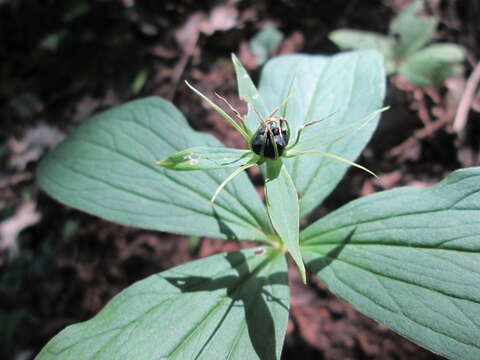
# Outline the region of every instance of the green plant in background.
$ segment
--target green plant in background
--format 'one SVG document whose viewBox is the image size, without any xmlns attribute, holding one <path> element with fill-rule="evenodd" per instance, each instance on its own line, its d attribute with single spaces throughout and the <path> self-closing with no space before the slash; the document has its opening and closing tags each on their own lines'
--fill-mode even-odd
<svg viewBox="0 0 480 360">
<path fill-rule="evenodd" d="M 96 116 L 81 126 L 41 162 L 38 171 L 39 184 L 48 193 L 63 203 L 122 224 L 188 235 L 265 242 L 263 246 L 207 257 L 151 276 L 134 284 L 113 298 L 98 315 L 88 321 L 67 327 L 51 340 L 38 355 L 41 359 L 279 359 L 288 321 L 289 293 L 285 253 L 298 249 L 308 269 L 326 283 L 331 290 L 364 313 L 430 350 L 451 358 L 476 359 L 480 356 L 479 323 L 474 315 L 480 311 L 480 240 L 480 168 L 459 170 L 437 185 L 425 189 L 403 188 L 381 192 L 352 202 L 313 223 L 299 233 L 299 244 L 288 243 L 298 232 L 298 220 L 308 215 L 334 188 L 343 176 L 349 164 L 327 157 L 302 156 L 265 158 L 267 208 L 263 204 L 246 174 L 242 172 L 226 185 L 212 206 L 211 197 L 230 174 L 225 168 L 203 171 L 174 171 L 153 164 L 186 149 L 211 147 L 217 149 L 222 145 L 211 136 L 193 131 L 182 115 L 170 102 L 157 98 L 149 98 L 129 103 Z M 297 146 L 281 155 L 316 140 L 321 151 L 340 155 L 353 160 L 359 155 L 374 131 L 378 120 L 358 122 L 381 107 L 385 89 L 382 57 L 375 51 L 359 51 L 328 57 L 321 56 L 289 55 L 272 59 L 264 66 L 258 92 L 250 81 L 239 81 L 240 97 L 246 98 L 263 116 L 293 93 L 283 114 L 293 135 L 310 120 L 321 119 L 335 111 L 340 111 L 327 121 L 307 128 Z M 353 136 L 322 143 L 330 128 L 357 130 Z M 246 133 L 259 125 L 254 111 L 249 111 L 244 122 L 234 123 Z M 235 166 L 242 166 L 258 153 L 236 149 Z M 206 155 L 219 162 L 214 152 L 189 157 L 190 165 L 198 165 Z M 277 161 L 276 176 L 271 176 L 268 163 Z M 244 80 L 243 69 L 236 64 L 237 76 Z M 265 109 L 253 102 L 263 98 Z"/>
<path fill-rule="evenodd" d="M 278 48 L 282 41 L 284 36 L 274 25 L 268 25 L 263 28 L 250 40 L 249 45 L 250 50 L 255 56 L 257 64 L 261 65 L 267 61 L 267 60 L 272 54 Z"/>
<path fill-rule="evenodd" d="M 417 14 L 423 9 L 424 0 L 417 0 L 398 14 L 391 22 L 388 36 L 372 32 L 348 29 L 341 29 L 330 32 L 329 39 L 342 49 L 375 49 L 383 53 L 387 75 L 398 73 L 416 86 L 435 86 L 443 84 L 447 78 L 464 70 L 460 63 L 464 60 L 464 51 L 461 46 L 450 43 L 440 43 L 426 46 L 432 39 L 438 24 L 437 20 L 433 17 L 421 17 Z"/>
</svg>

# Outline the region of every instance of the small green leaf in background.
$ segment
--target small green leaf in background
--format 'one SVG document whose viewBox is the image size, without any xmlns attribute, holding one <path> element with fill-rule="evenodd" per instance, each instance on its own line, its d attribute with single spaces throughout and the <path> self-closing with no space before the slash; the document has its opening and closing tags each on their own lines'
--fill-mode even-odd
<svg viewBox="0 0 480 360">
<path fill-rule="evenodd" d="M 50 195 L 59 201 L 84 211 L 121 224 L 188 235 L 206 236 L 218 238 L 269 241 L 273 233 L 263 204 L 246 174 L 241 174 L 226 186 L 216 201 L 215 208 L 211 206 L 210 199 L 218 187 L 229 174 L 228 168 L 204 172 L 175 172 L 156 166 L 155 162 L 181 150 L 193 147 L 221 147 L 221 143 L 209 135 L 193 131 L 181 113 L 170 103 L 159 98 L 147 98 L 134 101 L 97 115 L 80 126 L 61 144 L 41 161 L 37 171 L 40 186 Z"/>
<path fill-rule="evenodd" d="M 173 170 L 208 170 L 240 166 L 248 162 L 254 154 L 250 151 L 223 147 L 195 147 L 189 149 L 183 150 L 167 157 L 160 161 L 156 162 L 157 165 Z"/>
<path fill-rule="evenodd" d="M 91 10 L 91 6 L 88 0 L 71 0 L 66 2 L 67 4 L 67 8 L 66 12 L 63 16 L 63 20 L 65 23 L 69 23 L 77 19 L 78 18 L 88 14 Z"/>
<path fill-rule="evenodd" d="M 198 236 L 189 236 L 187 239 L 187 241 L 189 253 L 191 256 L 195 256 L 200 243 L 202 238 Z"/>
<path fill-rule="evenodd" d="M 384 57 L 387 75 L 389 75 L 395 72 L 395 67 L 393 53 L 394 40 L 390 37 L 380 34 L 372 32 L 358 30 L 344 29 L 339 29 L 329 33 L 329 39 L 338 46 L 341 50 L 355 49 L 359 50 L 374 49 L 379 51 Z"/>
<path fill-rule="evenodd" d="M 249 45 L 251 52 L 255 55 L 257 64 L 262 65 L 272 54 L 279 46 L 283 39 L 283 34 L 272 25 L 268 25 L 262 29 L 250 40 Z"/>
<path fill-rule="evenodd" d="M 388 75 L 399 73 L 410 82 L 417 86 L 437 86 L 443 84 L 447 78 L 460 72 L 464 69 L 460 64 L 465 58 L 465 52 L 463 48 L 455 44 L 435 44 L 424 48 L 432 39 L 438 24 L 437 20 L 433 17 L 426 17 L 419 14 L 423 8 L 424 1 L 416 0 L 397 15 L 391 22 L 388 36 L 370 32 L 346 29 L 339 29 L 330 33 L 329 37 L 340 49 L 376 49 L 384 55 L 385 67 Z"/>
<path fill-rule="evenodd" d="M 389 35 L 397 39 L 397 45 L 394 49 L 394 59 L 404 59 L 418 51 L 429 42 L 432 38 L 437 26 L 437 20 L 433 17 L 423 17 L 419 16 L 419 12 L 423 9 L 424 4 L 424 0 L 417 0 L 400 12 L 393 20 L 390 25 Z"/>
<path fill-rule="evenodd" d="M 66 243 L 68 241 L 75 235 L 80 228 L 80 221 L 77 219 L 68 219 L 64 222 L 61 235 L 62 242 Z"/>
<path fill-rule="evenodd" d="M 147 80 L 149 72 L 148 69 L 142 69 L 136 76 L 132 83 L 131 88 L 132 93 L 136 95 L 137 94 L 142 90 Z"/>
<path fill-rule="evenodd" d="M 464 68 L 459 64 L 465 59 L 464 51 L 462 47 L 455 44 L 442 43 L 429 46 L 419 51 L 407 59 L 399 68 L 399 73 L 412 83 L 421 86 L 434 86 L 442 84 L 448 78 L 461 72 Z"/>
<path fill-rule="evenodd" d="M 456 171 L 438 184 L 427 188 L 400 188 L 382 192 L 351 202 L 311 225 L 301 233 L 301 249 L 308 268 L 319 276 L 335 294 L 349 302 L 362 312 L 429 350 L 451 359 L 478 360 L 480 356 L 480 168 L 469 168 Z"/>
<path fill-rule="evenodd" d="M 220 254 L 192 262 L 149 277 L 136 283 L 113 298 L 98 315 L 88 321 L 67 327 L 50 341 L 35 360 L 122 359 L 167 359 L 171 360 L 198 359 L 254 359 L 267 360 L 280 358 L 288 321 L 289 301 L 289 289 L 285 257 L 275 249 L 262 247 L 225 254 Z"/>
<path fill-rule="evenodd" d="M 52 52 L 56 52 L 58 49 L 61 42 L 67 35 L 67 31 L 65 30 L 60 30 L 62 31 L 55 32 L 48 35 L 40 41 L 39 46 L 40 48 L 52 51 Z"/>
<path fill-rule="evenodd" d="M 276 231 L 295 262 L 298 268 L 303 282 L 306 283 L 305 267 L 302 258 L 299 246 L 299 211 L 298 196 L 293 182 L 285 166 L 281 160 L 267 160 L 266 165 L 267 169 L 266 171 L 265 188 L 266 202 L 269 216 Z"/>
</svg>

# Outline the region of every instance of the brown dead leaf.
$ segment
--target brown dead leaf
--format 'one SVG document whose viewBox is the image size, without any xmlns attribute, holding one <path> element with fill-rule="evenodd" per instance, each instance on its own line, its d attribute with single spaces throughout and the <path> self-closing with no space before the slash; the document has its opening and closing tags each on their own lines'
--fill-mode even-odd
<svg viewBox="0 0 480 360">
<path fill-rule="evenodd" d="M 206 20 L 206 15 L 203 11 L 198 11 L 189 16 L 186 22 L 179 28 L 175 32 L 175 38 L 177 42 L 185 53 L 192 53 L 197 42 L 199 37 L 200 29 L 202 22 Z"/>
<path fill-rule="evenodd" d="M 251 52 L 248 42 L 244 41 L 243 40 L 240 44 L 239 53 L 239 59 L 242 64 L 246 69 L 251 70 L 256 69 L 258 66 L 255 55 Z"/>
<path fill-rule="evenodd" d="M 225 31 L 230 29 L 236 26 L 237 22 L 238 14 L 238 10 L 234 6 L 228 5 L 218 5 L 210 12 L 209 17 L 202 22 L 200 27 L 200 31 L 208 35 L 210 35 L 217 31 Z"/>
<path fill-rule="evenodd" d="M 47 150 L 52 148 L 63 139 L 64 135 L 54 128 L 43 123 L 41 123 L 27 131 L 25 135 L 21 140 L 17 140 L 13 137 L 8 140 L 8 144 L 10 149 L 11 155 L 8 162 L 10 166 L 20 171 L 24 170 L 26 166 L 29 162 L 38 160 L 41 155 Z"/>
<path fill-rule="evenodd" d="M 35 211 L 35 202 L 28 202 L 19 206 L 16 210 L 15 215 L 0 223 L 0 250 L 8 250 L 10 257 L 15 257 L 18 253 L 18 247 L 17 238 L 20 232 L 26 228 L 35 224 L 38 223 L 41 218 L 41 214 Z"/>
<path fill-rule="evenodd" d="M 208 15 L 202 11 L 198 11 L 189 16 L 187 20 L 175 33 L 175 38 L 179 44 L 186 53 L 192 53 L 195 46 L 198 40 L 199 34 L 203 33 L 207 35 L 211 35 L 217 31 L 225 31 L 237 26 L 238 11 L 234 6 L 228 5 L 219 5 L 212 9 L 212 10 Z"/>
<path fill-rule="evenodd" d="M 290 36 L 286 38 L 282 41 L 280 49 L 278 53 L 281 54 L 288 54 L 295 53 L 299 52 L 303 48 L 305 40 L 303 34 L 299 31 L 294 31 Z"/>
<path fill-rule="evenodd" d="M 377 184 L 381 186 L 382 188 L 386 189 L 390 189 L 396 186 L 401 178 L 402 177 L 402 173 L 400 171 L 396 170 L 395 171 L 388 173 L 387 173 L 380 175 L 377 181 Z"/>
</svg>

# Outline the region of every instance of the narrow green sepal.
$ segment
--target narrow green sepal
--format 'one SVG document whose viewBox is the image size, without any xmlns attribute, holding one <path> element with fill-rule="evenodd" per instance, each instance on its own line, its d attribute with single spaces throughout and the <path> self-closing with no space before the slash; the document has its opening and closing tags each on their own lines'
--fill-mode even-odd
<svg viewBox="0 0 480 360">
<path fill-rule="evenodd" d="M 228 176 L 220 185 L 216 190 L 210 201 L 212 205 L 215 201 L 217 197 L 223 188 L 231 181 L 242 172 L 247 169 L 257 164 L 257 160 L 254 155 L 250 160 L 250 161 L 246 163 L 237 169 Z"/>
<path fill-rule="evenodd" d="M 243 150 L 221 147 L 205 147 L 193 147 L 173 154 L 155 163 L 157 165 L 173 170 L 181 171 L 204 170 L 210 170 L 240 166 L 252 158 L 257 156 L 249 150 Z"/>
<path fill-rule="evenodd" d="M 250 137 L 248 133 L 244 130 L 242 126 L 238 124 L 235 120 L 222 109 L 206 96 L 203 94 L 189 83 L 185 81 L 186 85 L 200 97 L 205 101 L 216 111 L 230 123 L 247 141 L 248 142 L 250 141 Z"/>
<path fill-rule="evenodd" d="M 333 159 L 347 164 L 360 169 L 370 174 L 376 178 L 378 178 L 378 176 L 372 171 L 365 167 L 354 162 L 337 155 L 325 152 L 317 151 L 313 152 L 311 152 L 297 153 L 287 157 L 296 157 L 304 155 L 318 155 Z"/>
<path fill-rule="evenodd" d="M 339 126 L 321 127 L 321 138 L 318 134 L 319 130 L 312 132 L 308 130 L 310 127 L 305 128 L 303 136 L 300 140 L 297 145 L 288 150 L 287 157 L 294 157 L 301 153 L 316 151 L 343 139 L 348 136 L 352 135 L 360 130 L 370 122 L 378 118 L 379 114 L 389 109 L 390 105 L 382 108 L 375 110 L 359 120 L 345 126 Z"/>
</svg>

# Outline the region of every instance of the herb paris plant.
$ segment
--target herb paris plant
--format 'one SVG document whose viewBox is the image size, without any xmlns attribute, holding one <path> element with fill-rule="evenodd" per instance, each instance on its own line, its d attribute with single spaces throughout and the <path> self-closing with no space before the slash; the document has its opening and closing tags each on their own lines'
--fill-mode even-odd
<svg viewBox="0 0 480 360">
<path fill-rule="evenodd" d="M 323 132 L 321 138 L 313 138 L 304 142 L 300 141 L 302 132 L 306 127 L 317 124 L 320 120 L 309 120 L 299 128 L 293 142 L 289 142 L 291 135 L 289 123 L 285 116 L 289 99 L 292 95 L 291 90 L 285 99 L 267 115 L 263 115 L 251 104 L 257 104 L 264 110 L 265 105 L 247 73 L 236 57 L 232 55 L 239 83 L 240 94 L 244 93 L 243 99 L 248 103 L 250 111 L 254 111 L 259 119 L 258 129 L 254 132 L 250 128 L 245 118 L 222 97 L 217 94 L 215 95 L 225 102 L 236 115 L 240 122 L 238 123 L 217 105 L 187 82 L 188 86 L 197 94 L 208 103 L 221 115 L 245 138 L 250 149 L 245 151 L 221 147 L 217 148 L 211 147 L 186 149 L 167 157 L 156 164 L 172 170 L 209 170 L 239 166 L 241 167 L 235 171 L 221 184 L 212 197 L 212 204 L 224 186 L 242 171 L 252 166 L 257 165 L 284 157 L 289 158 L 311 154 L 324 156 L 343 162 L 361 169 L 375 176 L 373 172 L 360 165 L 336 155 L 325 152 L 319 151 L 319 147 L 331 144 L 351 135 L 376 118 L 380 112 L 385 111 L 388 107 L 376 110 L 359 120 L 345 127 L 335 127 Z M 282 111 L 282 116 L 274 116 L 278 111 Z M 290 90 L 295 84 L 291 83 Z"/>
<path fill-rule="evenodd" d="M 66 327 L 44 347 L 36 359 L 279 359 L 288 322 L 289 292 L 285 257 L 282 248 L 268 245 L 278 242 L 278 236 L 259 197 L 245 174 L 241 173 L 226 185 L 212 207 L 210 197 L 230 173 L 224 168 L 207 171 L 173 171 L 154 165 L 155 161 L 192 147 L 221 147 L 213 137 L 193 131 L 178 110 L 171 104 L 159 98 L 149 98 L 132 102 L 100 114 L 83 124 L 42 161 L 38 169 L 39 183 L 46 192 L 65 204 L 122 224 L 182 234 L 264 242 L 265 246 L 205 258 L 153 275 L 130 286 L 115 297 L 91 320 Z M 325 282 L 331 290 L 365 313 L 426 348 L 450 358 L 476 359 L 480 357 L 479 322 L 475 314 L 480 312 L 480 254 L 480 168 L 472 168 L 455 172 L 439 184 L 425 189 L 404 188 L 378 193 L 353 202 L 324 217 L 300 232 L 300 250 L 308 268 Z M 292 55 L 271 59 L 263 69 L 259 90 L 267 108 L 273 109 L 292 92 L 285 115 L 293 134 L 309 120 L 322 118 L 340 109 L 347 109 L 319 125 L 309 127 L 302 135 L 302 144 L 314 143 L 324 135 L 348 127 L 381 106 L 384 94 L 384 77 L 381 57 L 374 51 L 341 54 L 333 57 Z M 304 217 L 330 193 L 345 173 L 348 165 L 330 158 L 300 156 L 282 159 L 282 165 L 273 172 L 287 172 L 300 196 L 296 203 L 300 217 Z M 357 131 L 354 136 L 318 146 L 320 150 L 355 160 L 377 126 L 375 118 Z M 292 217 L 282 200 L 291 189 L 284 175 L 269 185 L 269 171 L 265 188 L 286 193 L 270 194 L 270 216 L 279 221 L 283 216 L 288 232 Z M 252 130 L 259 124 L 256 114 L 250 111 L 245 120 Z M 233 160 L 249 150 L 236 150 Z M 243 157 L 235 166 L 245 164 Z M 264 115 L 268 112 L 255 105 Z M 247 89 L 241 87 L 241 98 Z"/>
<path fill-rule="evenodd" d="M 291 90 L 295 83 L 295 77 L 291 82 L 287 97 L 267 115 L 265 104 L 245 69 L 234 55 L 232 56 L 239 88 L 239 93 L 249 105 L 250 112 L 254 111 L 260 122 L 258 129 L 254 132 L 250 129 L 246 119 L 223 98 L 217 94 L 230 108 L 236 115 L 240 123 L 238 123 L 213 102 L 187 82 L 188 86 L 226 119 L 246 140 L 250 149 L 244 152 L 234 149 L 210 147 L 201 148 L 197 147 L 181 151 L 155 163 L 171 170 L 208 170 L 224 168 L 240 165 L 236 170 L 231 173 L 217 189 L 211 199 L 212 204 L 222 189 L 239 174 L 250 167 L 266 163 L 265 186 L 267 207 L 269 216 L 274 228 L 279 235 L 274 244 L 286 247 L 292 256 L 299 269 L 303 282 L 306 283 L 305 270 L 299 247 L 299 212 L 298 199 L 295 186 L 287 170 L 283 164 L 281 158 L 293 158 L 303 155 L 320 155 L 337 160 L 362 169 L 374 175 L 371 171 L 353 162 L 338 156 L 319 150 L 319 144 L 326 145 L 334 143 L 360 129 L 387 108 L 377 110 L 369 114 L 364 118 L 343 128 L 334 128 L 333 132 L 324 131 L 321 138 L 312 138 L 310 142 L 301 142 L 301 134 L 305 128 L 318 122 L 314 120 L 309 120 L 299 127 L 294 141 L 290 144 L 290 126 L 286 117 L 287 105 L 292 95 Z M 274 116 L 278 111 L 282 112 L 281 116 Z"/>
</svg>

